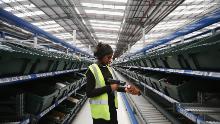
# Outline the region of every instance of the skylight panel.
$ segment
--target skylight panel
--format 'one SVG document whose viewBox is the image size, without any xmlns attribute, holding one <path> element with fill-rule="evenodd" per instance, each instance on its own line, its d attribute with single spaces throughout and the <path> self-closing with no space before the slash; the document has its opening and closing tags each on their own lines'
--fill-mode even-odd
<svg viewBox="0 0 220 124">
<path fill-rule="evenodd" d="M 125 10 L 126 6 L 122 6 L 112 5 L 104 5 L 104 8 L 114 9 L 118 9 Z"/>
<path fill-rule="evenodd" d="M 184 11 L 178 12 L 180 11 L 175 11 L 169 14 L 169 16 L 182 15 L 196 14 L 200 13 L 204 11 L 204 9 L 200 9 L 198 10 L 190 10 Z"/>
<path fill-rule="evenodd" d="M 51 28 L 61 27 L 61 26 L 57 24 L 52 24 L 54 25 L 49 25 L 39 26 L 39 27 L 44 29 Z"/>
<path fill-rule="evenodd" d="M 117 34 L 112 34 L 108 33 L 104 34 L 106 33 L 96 33 L 96 36 L 108 36 L 117 37 Z"/>
<path fill-rule="evenodd" d="M 94 29 L 106 30 L 110 30 L 117 31 L 120 29 L 118 28 L 113 28 L 101 27 L 91 27 Z"/>
<path fill-rule="evenodd" d="M 4 10 L 11 12 L 12 11 L 19 10 L 23 10 L 35 8 L 35 5 L 31 4 L 26 4 L 28 5 L 21 5 L 17 6 L 9 7 L 4 8 Z"/>
<path fill-rule="evenodd" d="M 3 3 L 9 3 L 22 1 L 27 1 L 25 0 L 2 0 L 0 1 L 1 5 Z"/>
<path fill-rule="evenodd" d="M 73 37 L 71 36 L 55 36 L 61 39 L 71 39 Z"/>
<path fill-rule="evenodd" d="M 46 31 L 55 31 L 64 30 L 64 28 L 62 27 L 57 27 L 59 28 L 55 28 L 43 29 Z"/>
<path fill-rule="evenodd" d="M 120 26 L 119 25 L 115 25 L 103 24 L 96 24 L 92 23 L 91 26 L 103 27 L 116 28 L 120 28 Z"/>
<path fill-rule="evenodd" d="M 52 20 L 51 21 L 47 21 L 39 22 L 32 23 L 32 24 L 37 26 L 51 24 L 56 24 L 56 22 Z"/>
<path fill-rule="evenodd" d="M 106 35 L 97 35 L 98 39 L 99 37 L 102 38 L 111 38 L 116 39 L 117 37 L 118 36 Z"/>
<path fill-rule="evenodd" d="M 208 1 L 210 0 L 186 0 L 182 3 L 187 4 L 185 3 L 197 2 L 201 2 Z"/>
<path fill-rule="evenodd" d="M 108 24 L 120 25 L 121 23 L 122 22 L 109 21 L 95 20 L 90 20 L 89 19 L 90 23 L 95 23 Z"/>
<path fill-rule="evenodd" d="M 82 3 L 81 2 L 82 6 L 89 7 L 101 8 L 112 9 L 120 9 L 124 10 L 125 8 L 125 6 L 109 5 L 101 4 L 87 3 Z"/>
<path fill-rule="evenodd" d="M 101 14 L 104 15 L 111 15 L 115 16 L 113 15 L 118 16 L 123 16 L 124 13 L 122 12 L 115 12 L 107 11 L 93 10 L 85 10 L 86 13 Z"/>
<path fill-rule="evenodd" d="M 116 43 L 116 40 L 99 40 L 99 42 L 108 43 Z"/>
<path fill-rule="evenodd" d="M 59 36 L 73 36 L 69 33 L 57 33 L 59 34 L 54 34 L 52 35 Z"/>
<path fill-rule="evenodd" d="M 37 11 L 33 12 L 29 12 L 23 13 L 15 14 L 16 16 L 21 17 L 32 16 L 46 14 L 44 12 L 40 11 Z"/>
<path fill-rule="evenodd" d="M 96 34 L 97 37 L 106 37 L 117 38 L 117 35 L 104 34 Z"/>
<path fill-rule="evenodd" d="M 116 2 L 127 3 L 128 0 L 101 0 L 103 1 Z"/>
</svg>

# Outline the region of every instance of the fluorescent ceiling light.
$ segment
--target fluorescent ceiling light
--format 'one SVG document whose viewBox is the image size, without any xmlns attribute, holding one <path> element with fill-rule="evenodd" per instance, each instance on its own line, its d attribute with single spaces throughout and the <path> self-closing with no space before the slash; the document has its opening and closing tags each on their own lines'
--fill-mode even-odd
<svg viewBox="0 0 220 124">
<path fill-rule="evenodd" d="M 123 16 L 124 13 L 122 12 L 115 12 L 107 11 L 93 10 L 85 10 L 86 13 L 101 14 L 104 15 L 111 15 L 115 16 L 113 15 L 118 16 Z"/>
<path fill-rule="evenodd" d="M 116 35 L 104 34 L 96 34 L 97 37 L 101 37 L 105 36 L 108 37 L 112 37 L 116 38 L 118 36 Z"/>
<path fill-rule="evenodd" d="M 196 10 L 190 10 L 184 11 L 184 10 L 180 12 L 181 11 L 175 11 L 169 14 L 169 16 L 179 15 L 183 15 L 196 14 L 203 12 L 205 9 L 200 9 Z"/>
<path fill-rule="evenodd" d="M 73 37 L 59 37 L 57 38 L 64 39 L 71 39 Z"/>
<path fill-rule="evenodd" d="M 186 0 L 182 3 L 184 4 L 194 2 L 200 2 L 211 1 L 209 0 Z"/>
<path fill-rule="evenodd" d="M 35 7 L 35 5 L 31 4 L 27 4 L 29 5 L 21 5 L 17 6 L 9 7 L 4 8 L 4 10 L 8 11 L 11 12 L 9 11 L 19 10 L 23 10 L 30 9 Z"/>
<path fill-rule="evenodd" d="M 194 9 L 203 9 L 204 7 L 204 9 L 214 5 L 217 3 L 210 3 L 207 5 L 208 4 L 196 5 L 190 5 L 184 6 L 180 6 L 175 9 L 175 11 L 178 10 L 184 10 L 182 9 L 186 10 L 185 9 L 189 10 Z"/>
<path fill-rule="evenodd" d="M 116 28 L 112 28 L 102 27 L 91 27 L 94 29 L 107 30 L 111 30 L 118 31 L 120 29 Z"/>
<path fill-rule="evenodd" d="M 186 23 L 184 22 L 189 21 L 189 19 L 185 19 L 183 20 L 177 20 L 173 21 L 175 20 L 171 21 L 163 21 L 158 24 L 162 25 L 167 24 L 173 24 L 171 25 L 176 24 L 178 25 L 180 23 Z"/>
<path fill-rule="evenodd" d="M 100 38 L 98 37 L 103 38 L 109 39 L 107 38 L 113 38 L 113 39 L 117 38 L 117 36 L 113 36 L 109 35 L 110 36 L 106 35 L 99 35 L 96 37 Z"/>
<path fill-rule="evenodd" d="M 72 36 L 70 35 L 57 35 L 59 36 L 54 35 L 57 37 L 67 37 L 72 38 Z"/>
<path fill-rule="evenodd" d="M 32 23 L 32 24 L 37 26 L 51 24 L 56 24 L 56 22 L 52 20 L 53 21 L 48 21 L 38 22 Z"/>
<path fill-rule="evenodd" d="M 61 26 L 57 24 L 52 24 L 54 25 L 48 25 L 38 26 L 41 28 L 45 29 L 52 28 L 61 27 Z"/>
<path fill-rule="evenodd" d="M 55 34 L 52 34 L 57 36 L 60 35 L 72 35 L 69 33 L 59 33 Z"/>
<path fill-rule="evenodd" d="M 116 2 L 128 3 L 127 2 L 127 0 L 101 0 L 103 1 Z"/>
<path fill-rule="evenodd" d="M 109 5 L 101 4 L 87 3 L 82 3 L 81 2 L 82 6 L 90 7 L 101 8 L 114 9 L 120 9 L 124 10 L 125 8 L 125 6 Z"/>
<path fill-rule="evenodd" d="M 99 42 L 108 43 L 116 43 L 116 40 L 99 40 Z"/>
<path fill-rule="evenodd" d="M 118 34 L 108 33 L 94 33 L 97 35 L 107 35 L 118 36 Z"/>
<path fill-rule="evenodd" d="M 99 32 L 95 32 L 95 34 L 106 35 L 119 35 L 116 33 L 111 33 Z"/>
<path fill-rule="evenodd" d="M 88 20 L 92 23 L 96 23 L 107 24 L 111 24 L 120 25 L 121 23 L 122 22 L 109 21 L 95 20 Z"/>
<path fill-rule="evenodd" d="M 120 26 L 119 25 L 115 25 L 103 24 L 98 24 L 92 23 L 91 26 L 99 27 L 103 27 L 116 28 L 120 28 Z"/>
<path fill-rule="evenodd" d="M 37 11 L 33 12 L 29 12 L 23 13 L 15 14 L 16 16 L 21 17 L 32 16 L 46 14 L 44 12 L 40 11 Z"/>
<path fill-rule="evenodd" d="M 46 31 L 53 31 L 64 30 L 64 28 L 62 27 L 57 27 L 59 28 L 55 28 L 43 29 Z"/>
<path fill-rule="evenodd" d="M 27 1 L 25 0 L 1 0 L 0 3 L 0 4 L 5 3 L 9 3 L 22 1 Z"/>
</svg>

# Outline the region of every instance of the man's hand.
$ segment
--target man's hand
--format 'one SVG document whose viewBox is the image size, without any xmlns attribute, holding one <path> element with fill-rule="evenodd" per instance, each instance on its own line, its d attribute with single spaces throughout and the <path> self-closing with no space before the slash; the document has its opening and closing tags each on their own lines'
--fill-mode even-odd
<svg viewBox="0 0 220 124">
<path fill-rule="evenodd" d="M 136 87 L 132 85 L 127 85 L 125 89 L 126 92 L 131 94 L 134 95 L 140 95 L 140 90 Z"/>
<path fill-rule="evenodd" d="M 112 90 L 112 91 L 116 91 L 118 89 L 119 85 L 117 84 L 112 84 L 110 85 Z"/>
</svg>

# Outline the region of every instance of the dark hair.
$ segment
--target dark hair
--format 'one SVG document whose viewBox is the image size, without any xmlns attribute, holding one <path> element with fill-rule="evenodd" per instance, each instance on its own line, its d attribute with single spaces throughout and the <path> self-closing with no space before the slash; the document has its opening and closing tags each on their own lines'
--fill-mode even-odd
<svg viewBox="0 0 220 124">
<path fill-rule="evenodd" d="M 98 58 L 99 59 L 105 56 L 106 55 L 113 54 L 113 50 L 110 45 L 99 42 L 94 53 L 94 56 Z"/>
</svg>

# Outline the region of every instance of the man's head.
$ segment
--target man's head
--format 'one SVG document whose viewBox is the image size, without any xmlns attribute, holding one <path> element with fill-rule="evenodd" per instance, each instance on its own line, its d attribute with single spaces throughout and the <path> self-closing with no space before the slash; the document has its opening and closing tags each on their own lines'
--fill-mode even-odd
<svg viewBox="0 0 220 124">
<path fill-rule="evenodd" d="M 97 57 L 98 60 L 101 64 L 106 65 L 110 64 L 112 60 L 113 52 L 113 50 L 110 45 L 101 43 L 99 43 L 96 48 L 95 53 L 94 51 L 94 56 Z"/>
</svg>

